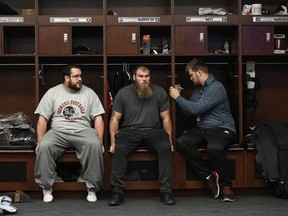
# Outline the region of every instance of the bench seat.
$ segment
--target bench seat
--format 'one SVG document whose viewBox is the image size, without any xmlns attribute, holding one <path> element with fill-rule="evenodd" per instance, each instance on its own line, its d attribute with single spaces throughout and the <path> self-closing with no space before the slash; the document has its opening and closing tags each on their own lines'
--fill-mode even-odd
<svg viewBox="0 0 288 216">
<path fill-rule="evenodd" d="M 1 174 L 0 181 L 0 191 L 19 190 L 36 191 L 40 189 L 34 180 L 34 174 L 35 154 L 34 149 L 29 146 L 0 146 L 0 170 L 8 170 L 6 174 Z M 261 187 L 265 186 L 262 179 L 255 179 L 254 174 L 254 164 L 255 150 L 250 149 L 246 150 L 237 143 L 227 150 L 227 157 L 232 168 L 233 183 L 235 188 L 250 187 Z M 201 188 L 205 187 L 202 182 L 196 179 L 189 179 L 187 171 L 189 169 L 186 165 L 185 159 L 181 153 L 174 151 L 174 189 L 188 189 Z M 141 147 L 128 157 L 128 163 L 138 163 L 139 161 L 145 163 L 158 163 L 158 156 L 145 148 Z M 124 189 L 133 190 L 159 189 L 159 184 L 158 180 L 148 180 L 142 181 L 127 181 Z M 54 186 L 54 190 L 69 190 L 74 191 L 87 189 L 84 182 L 55 182 Z M 106 190 L 110 189 L 109 182 L 111 170 L 111 163 L 112 155 L 106 151 L 104 154 L 105 174 L 104 181 Z M 79 163 L 74 149 L 68 149 L 57 161 L 57 163 Z M 207 150 L 204 148 L 199 150 L 203 153 L 204 159 L 208 161 L 210 160 Z"/>
</svg>

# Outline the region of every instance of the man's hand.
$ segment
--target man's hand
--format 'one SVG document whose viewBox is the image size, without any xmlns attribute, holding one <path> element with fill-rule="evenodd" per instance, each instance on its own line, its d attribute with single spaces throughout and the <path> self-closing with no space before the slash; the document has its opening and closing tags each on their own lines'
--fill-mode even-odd
<svg viewBox="0 0 288 216">
<path fill-rule="evenodd" d="M 110 146 L 109 152 L 113 154 L 115 150 L 115 144 L 113 145 L 112 143 Z"/>
<path fill-rule="evenodd" d="M 37 143 L 35 150 L 35 151 L 36 156 L 38 152 L 40 147 L 39 143 Z"/>
<path fill-rule="evenodd" d="M 174 152 L 175 150 L 173 145 L 171 145 L 171 152 Z"/>
<path fill-rule="evenodd" d="M 169 94 L 171 98 L 175 100 L 179 95 L 180 97 L 180 92 L 181 90 L 176 88 L 175 86 L 175 88 L 171 86 L 169 89 Z"/>
</svg>

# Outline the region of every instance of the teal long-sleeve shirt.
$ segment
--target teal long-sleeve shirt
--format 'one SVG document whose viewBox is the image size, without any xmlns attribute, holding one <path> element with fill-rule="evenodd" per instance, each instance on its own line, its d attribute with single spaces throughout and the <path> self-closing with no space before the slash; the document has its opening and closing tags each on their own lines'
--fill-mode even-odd
<svg viewBox="0 0 288 216">
<path fill-rule="evenodd" d="M 210 74 L 208 79 L 205 81 L 204 86 L 200 86 L 195 89 L 192 94 L 191 98 L 188 100 L 181 96 L 176 97 L 176 103 L 185 114 L 189 116 L 192 115 L 196 115 L 197 119 L 197 126 L 203 128 L 212 128 L 217 127 L 229 129 L 236 133 L 235 123 L 232 115 L 230 106 L 225 88 L 222 83 L 216 80 L 214 76 Z"/>
</svg>

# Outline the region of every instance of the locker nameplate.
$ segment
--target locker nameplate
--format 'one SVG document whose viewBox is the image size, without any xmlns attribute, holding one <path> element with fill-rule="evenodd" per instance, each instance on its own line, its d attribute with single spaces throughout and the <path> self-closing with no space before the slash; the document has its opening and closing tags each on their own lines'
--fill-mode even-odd
<svg viewBox="0 0 288 216">
<path fill-rule="evenodd" d="M 267 17 L 263 16 L 265 17 L 261 16 L 262 17 L 258 16 L 254 16 L 253 18 L 253 22 L 288 22 L 288 17 Z"/>
<path fill-rule="evenodd" d="M 92 17 L 50 17 L 50 23 L 91 23 L 92 21 Z"/>
<path fill-rule="evenodd" d="M 227 22 L 227 17 L 225 16 L 216 17 L 210 16 L 203 17 L 201 16 L 190 16 L 186 17 L 186 22 Z"/>
<path fill-rule="evenodd" d="M 160 17 L 118 17 L 118 23 L 159 23 L 160 21 Z"/>
<path fill-rule="evenodd" d="M 23 23 L 24 21 L 24 17 L 2 17 L 1 15 L 0 19 L 0 23 Z"/>
</svg>

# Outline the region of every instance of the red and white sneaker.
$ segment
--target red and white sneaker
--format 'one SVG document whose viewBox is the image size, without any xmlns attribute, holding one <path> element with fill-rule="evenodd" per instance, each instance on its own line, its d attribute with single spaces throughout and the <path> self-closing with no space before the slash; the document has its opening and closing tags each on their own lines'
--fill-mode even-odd
<svg viewBox="0 0 288 216">
<path fill-rule="evenodd" d="M 219 181 L 219 177 L 216 171 L 212 171 L 210 176 L 207 177 L 207 182 L 209 187 L 211 191 L 211 194 L 214 199 L 218 198 L 218 197 L 220 193 L 220 189 L 218 179 Z"/>
<path fill-rule="evenodd" d="M 226 187 L 225 186 L 221 192 L 223 200 L 223 202 L 233 202 L 235 201 L 234 196 L 234 194 L 231 189 L 227 186 Z"/>
</svg>

